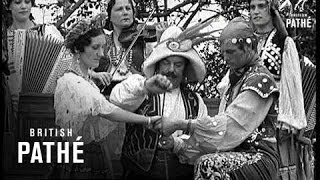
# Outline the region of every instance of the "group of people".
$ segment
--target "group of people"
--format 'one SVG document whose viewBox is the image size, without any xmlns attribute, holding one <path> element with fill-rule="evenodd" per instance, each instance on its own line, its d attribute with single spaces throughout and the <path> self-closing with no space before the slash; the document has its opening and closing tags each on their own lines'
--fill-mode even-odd
<svg viewBox="0 0 320 180">
<path fill-rule="evenodd" d="M 123 179 L 287 179 L 301 179 L 303 175 L 300 170 L 297 146 L 293 143 L 295 134 L 306 125 L 299 58 L 294 41 L 288 36 L 278 10 L 277 0 L 249 0 L 250 22 L 238 16 L 230 21 L 220 35 L 221 52 L 230 69 L 218 87 L 221 97 L 218 114 L 210 118 L 202 96 L 186 87 L 188 82 L 201 82 L 205 78 L 206 72 L 205 64 L 193 46 L 192 36 L 186 36 L 186 31 L 193 31 L 198 28 L 199 24 L 184 30 L 176 26 L 168 26 L 164 23 L 159 23 L 155 28 L 155 38 L 149 38 L 156 42 L 151 52 L 147 54 L 145 39 L 139 40 L 131 50 L 123 43 L 124 33 L 136 28 L 139 24 L 135 19 L 135 9 L 133 0 L 110 0 L 107 9 L 108 15 L 96 17 L 91 20 L 81 20 L 72 27 L 65 38 L 65 45 L 73 54 L 72 67 L 58 79 L 54 97 L 54 106 L 56 114 L 56 124 L 63 128 L 72 128 L 73 136 L 64 140 L 74 142 L 79 135 L 84 143 L 83 164 L 69 164 L 57 165 L 52 176 L 56 178 L 99 178 L 110 179 L 114 178 L 112 159 L 115 151 L 120 151 L 123 170 Z M 15 6 L 25 10 L 35 4 L 32 0 L 14 0 L 8 4 L 11 9 Z M 30 13 L 19 13 L 17 9 L 12 15 L 28 16 L 28 30 L 35 25 L 29 18 Z M 10 28 L 18 28 L 19 20 L 14 18 Z M 104 32 L 105 27 L 113 32 L 108 35 Z M 115 138 L 119 140 L 117 144 L 109 144 Z M 193 35 L 202 39 L 200 32 Z"/>
</svg>

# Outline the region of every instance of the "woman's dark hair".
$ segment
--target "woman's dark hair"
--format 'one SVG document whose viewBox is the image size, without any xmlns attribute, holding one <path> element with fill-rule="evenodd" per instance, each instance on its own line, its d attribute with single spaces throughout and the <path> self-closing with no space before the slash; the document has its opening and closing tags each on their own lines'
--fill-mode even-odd
<svg viewBox="0 0 320 180">
<path fill-rule="evenodd" d="M 7 0 L 7 7 L 8 9 L 13 0 Z M 31 0 L 32 7 L 36 7 L 35 0 Z"/>
<path fill-rule="evenodd" d="M 105 28 L 109 30 L 113 30 L 113 27 L 111 21 L 110 22 L 111 16 L 111 12 L 113 7 L 116 3 L 117 0 L 111 0 L 108 2 L 107 9 L 108 19 L 107 19 Z M 133 0 L 128 0 L 132 8 L 133 12 L 133 20 L 135 17 L 135 8 L 133 2 Z"/>
<path fill-rule="evenodd" d="M 7 3 L 7 7 L 6 7 L 7 9 L 6 14 L 7 12 L 6 26 L 8 27 L 12 25 L 13 21 L 11 10 L 9 10 L 10 4 L 11 4 L 13 0 L 8 0 Z M 35 20 L 32 14 L 33 13 L 30 13 L 29 18 L 31 21 Z M 32 7 L 36 7 L 35 0 L 31 0 Z"/>
<path fill-rule="evenodd" d="M 77 52 L 75 51 L 84 52 L 84 48 L 85 46 L 89 46 L 91 43 L 91 38 L 96 37 L 104 33 L 103 29 L 99 29 L 93 28 L 83 35 L 79 36 L 79 38 L 77 38 L 71 46 L 72 47 L 69 47 L 72 53 L 73 53 Z"/>
</svg>

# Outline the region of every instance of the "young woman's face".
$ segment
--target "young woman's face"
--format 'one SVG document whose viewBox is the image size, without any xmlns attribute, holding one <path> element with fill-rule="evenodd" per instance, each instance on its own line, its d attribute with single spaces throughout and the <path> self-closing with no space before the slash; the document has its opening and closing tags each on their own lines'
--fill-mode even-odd
<svg viewBox="0 0 320 180">
<path fill-rule="evenodd" d="M 10 4 L 9 8 L 11 11 L 13 20 L 16 21 L 23 22 L 29 20 L 29 17 L 31 13 L 32 4 L 31 0 L 13 0 Z"/>
<path fill-rule="evenodd" d="M 100 59 L 104 55 L 103 50 L 104 52 L 104 47 L 106 43 L 105 35 L 103 34 L 91 38 L 91 44 L 87 46 L 84 47 L 84 52 L 81 52 L 80 55 L 80 61 L 88 68 L 94 68 L 98 67 Z"/>
<path fill-rule="evenodd" d="M 251 19 L 254 25 L 261 26 L 267 25 L 268 24 L 272 21 L 272 17 L 270 11 L 269 6 L 266 0 L 251 0 L 250 5 L 250 13 Z"/>
<path fill-rule="evenodd" d="M 133 23 L 133 8 L 129 1 L 130 0 L 116 0 L 116 2 L 111 11 L 110 21 L 112 22 L 113 26 L 115 26 L 121 29 L 128 27 Z"/>
</svg>

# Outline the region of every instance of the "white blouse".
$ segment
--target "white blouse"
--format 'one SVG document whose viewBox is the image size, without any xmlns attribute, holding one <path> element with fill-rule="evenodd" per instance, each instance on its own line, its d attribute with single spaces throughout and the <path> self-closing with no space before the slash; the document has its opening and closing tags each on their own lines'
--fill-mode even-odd
<svg viewBox="0 0 320 180">
<path fill-rule="evenodd" d="M 67 137 L 68 141 L 74 141 L 78 136 L 82 136 L 81 142 L 88 143 L 92 141 L 98 141 L 107 136 L 117 126 L 118 122 L 113 122 L 109 120 L 102 118 L 97 115 L 102 114 L 109 114 L 114 111 L 115 108 L 118 108 L 107 100 L 100 92 L 98 87 L 92 82 L 86 80 L 80 76 L 79 76 L 74 73 L 70 72 L 64 74 L 57 82 L 57 86 L 54 95 L 54 105 L 56 116 L 56 124 L 63 128 L 72 128 L 72 137 Z"/>
</svg>

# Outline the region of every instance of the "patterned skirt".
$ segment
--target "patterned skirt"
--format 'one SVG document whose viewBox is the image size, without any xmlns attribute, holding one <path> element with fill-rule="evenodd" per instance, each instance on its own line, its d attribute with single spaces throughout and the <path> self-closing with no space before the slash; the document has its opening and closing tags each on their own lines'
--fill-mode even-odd
<svg viewBox="0 0 320 180">
<path fill-rule="evenodd" d="M 48 179 L 114 179 L 112 170 L 112 166 L 111 161 L 107 161 L 112 157 L 108 157 L 110 152 L 105 152 L 105 148 L 103 148 L 101 142 L 92 142 L 83 146 L 83 153 L 78 156 L 79 159 L 84 159 L 84 163 L 70 163 L 54 164 L 49 175 Z M 72 152 L 72 149 L 69 150 Z M 72 153 L 69 155 L 72 156 Z"/>
<path fill-rule="evenodd" d="M 211 154 L 207 154 L 200 157 L 195 164 L 195 180 L 272 180 L 277 179 L 278 173 L 279 163 L 276 157 L 262 150 L 257 152 L 219 152 Z"/>
</svg>

